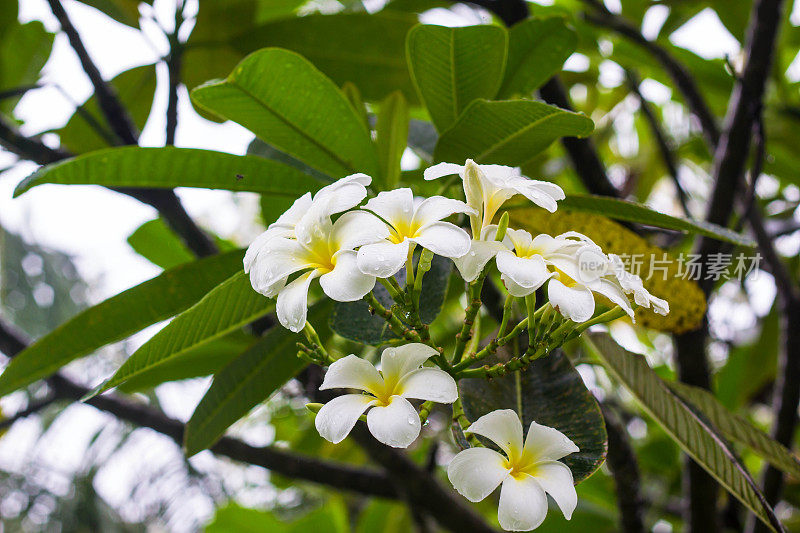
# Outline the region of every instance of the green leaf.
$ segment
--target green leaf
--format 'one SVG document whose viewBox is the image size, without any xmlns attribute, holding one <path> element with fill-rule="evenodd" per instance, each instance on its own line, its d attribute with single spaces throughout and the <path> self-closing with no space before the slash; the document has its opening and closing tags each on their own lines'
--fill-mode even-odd
<svg viewBox="0 0 800 533">
<path fill-rule="evenodd" d="M 584 115 L 567 111 L 538 102 L 520 100 L 492 102 L 478 99 L 467 107 L 453 126 L 442 134 L 436 146 L 434 157 L 435 161 L 461 162 L 470 157 L 480 163 L 489 163 L 516 166 L 522 166 L 533 159 L 558 138 L 574 136 L 585 137 L 591 133 L 594 126 L 592 120 Z"/>
<path fill-rule="evenodd" d="M 251 346 L 257 340 L 253 335 L 237 330 L 221 338 L 195 348 L 131 379 L 120 385 L 119 390 L 126 393 L 139 392 L 149 390 L 163 383 L 211 375 L 216 373 L 233 359 Z"/>
<path fill-rule="evenodd" d="M 200 107 L 215 114 L 239 123 L 276 148 L 333 177 L 339 177 L 357 172 L 374 175 L 377 168 L 377 158 L 369 133 L 346 98 L 334 83 L 298 54 L 280 49 L 264 49 L 250 55 L 240 63 L 226 80 L 209 83 L 192 91 L 192 98 Z"/>
<path fill-rule="evenodd" d="M 409 129 L 409 110 L 405 99 L 399 91 L 388 96 L 381 104 L 377 117 L 377 133 L 376 142 L 382 178 L 381 182 L 384 189 L 392 189 L 396 187 L 400 178 L 401 168 L 401 159 L 407 145 Z"/>
<path fill-rule="evenodd" d="M 229 426 L 244 416 L 254 407 L 269 398 L 274 392 L 306 366 L 306 362 L 296 356 L 298 335 L 280 326 L 276 326 L 267 332 L 261 340 L 235 358 L 215 375 L 214 380 L 188 422 L 184 436 L 184 446 L 187 457 L 209 447 L 218 440 Z M 308 321 L 316 325 L 323 325 L 333 306 L 332 301 L 327 298 L 309 308 Z M 330 335 L 329 328 L 317 328 L 323 343 Z"/>
<path fill-rule="evenodd" d="M 117 386 L 130 379 L 159 366 L 163 365 L 193 349 L 219 338 L 269 313 L 274 307 L 274 301 L 263 296 L 252 289 L 248 275 L 242 271 L 227 279 L 212 290 L 196 304 L 178 316 L 131 355 L 110 379 L 96 389 L 93 394 L 98 394 Z"/>
<path fill-rule="evenodd" d="M 721 226 L 703 221 L 694 221 L 671 216 L 654 210 L 644 205 L 629 201 L 594 195 L 571 194 L 558 205 L 563 208 L 600 215 L 617 220 L 640 223 L 646 225 L 698 234 L 746 247 L 755 247 L 754 241 L 748 237 Z"/>
<path fill-rule="evenodd" d="M 780 524 L 750 475 L 724 440 L 716 432 L 712 426 L 653 372 L 642 356 L 625 350 L 604 333 L 584 335 L 584 344 L 590 354 L 600 360 L 608 371 L 633 394 L 641 406 L 671 437 L 679 446 L 734 496 L 773 530 L 782 531 Z"/>
<path fill-rule="evenodd" d="M 574 31 L 566 26 L 566 21 L 559 16 L 542 19 L 528 19 L 512 27 L 509 32 L 508 55 L 504 79 L 497 97 L 504 99 L 518 95 L 529 96 L 560 70 L 566 60 L 574 51 L 577 44 L 577 37 Z"/>
<path fill-rule="evenodd" d="M 118 22 L 135 28 L 139 28 L 139 5 L 142 1 L 152 5 L 152 0 L 78 0 L 82 3 L 94 7 Z"/>
<path fill-rule="evenodd" d="M 25 24 L 11 24 L 3 31 L 0 43 L 0 90 L 7 90 L 33 84 L 39 79 L 40 72 L 50 56 L 55 35 L 47 31 L 42 23 L 38 21 L 32 21 Z M 0 103 L 0 108 L 9 114 L 20 98 L 9 98 Z"/>
<path fill-rule="evenodd" d="M 117 143 L 103 116 L 95 95 L 79 107 L 64 127 L 56 131 L 63 147 L 74 153 L 79 154 L 104 148 Z M 110 81 L 110 85 L 114 88 L 121 102 L 127 110 L 136 127 L 141 131 L 147 121 L 153 101 L 156 87 L 156 69 L 154 64 L 137 67 L 121 73 Z"/>
<path fill-rule="evenodd" d="M 143 224 L 128 237 L 127 242 L 137 253 L 163 269 L 168 269 L 191 261 L 195 258 L 192 253 L 181 240 L 167 225 L 163 219 L 159 217 Z"/>
<path fill-rule="evenodd" d="M 365 103 L 357 86 L 351 82 L 344 82 L 341 87 L 342 92 L 353 107 L 360 119 L 366 129 L 370 130 L 371 128 L 367 112 L 367 108 Z"/>
<path fill-rule="evenodd" d="M 668 385 L 687 402 L 695 406 L 726 438 L 746 446 L 776 467 L 796 478 L 800 478 L 800 461 L 790 450 L 755 427 L 743 417 L 732 413 L 726 409 L 712 393 L 704 389 L 678 382 L 669 382 Z"/>
<path fill-rule="evenodd" d="M 325 184 L 294 168 L 275 161 L 253 156 L 241 156 L 206 150 L 170 147 L 150 148 L 128 146 L 100 150 L 42 167 L 19 183 L 14 193 L 15 197 L 38 185 L 46 183 L 72 185 L 85 184 L 102 185 L 112 187 L 136 187 L 159 188 L 192 187 L 256 192 L 273 196 L 295 198 L 310 190 L 315 191 Z"/>
<path fill-rule="evenodd" d="M 560 349 L 534 362 L 525 370 L 490 380 L 480 379 L 464 379 L 459 382 L 460 397 L 467 417 L 472 421 L 496 409 L 512 409 L 520 416 L 525 432 L 533 421 L 559 430 L 572 440 L 581 450 L 561 459 L 571 470 L 576 484 L 587 478 L 599 468 L 605 458 L 607 447 L 607 438 L 603 416 L 596 401 L 585 385 L 581 377 Z M 501 350 L 494 362 L 508 359 L 510 352 Z"/>
<path fill-rule="evenodd" d="M 337 333 L 346 338 L 369 345 L 378 345 L 390 340 L 397 338 L 388 328 L 383 318 L 370 313 L 368 304 L 362 300 L 352 302 L 337 302 L 330 317 L 330 326 Z M 434 256 L 430 271 L 424 276 L 420 301 L 420 315 L 424 323 L 431 324 L 441 310 L 447 291 L 452 266 L 452 262 L 448 259 L 440 256 Z M 382 285 L 377 283 L 373 291 L 377 298 L 387 309 L 391 307 L 393 302 L 388 292 Z M 402 286 L 405 279 L 405 270 L 401 270 L 396 276 Z"/>
<path fill-rule="evenodd" d="M 291 521 L 279 519 L 274 513 L 255 509 L 249 509 L 242 507 L 235 503 L 231 503 L 217 510 L 212 522 L 205 527 L 205 533 L 307 533 L 313 531 L 331 533 L 348 533 L 350 529 L 348 521 L 348 511 L 342 500 L 338 498 L 329 498 L 322 506 Z"/>
<path fill-rule="evenodd" d="M 278 47 L 287 49 L 301 54 L 338 85 L 350 82 L 356 85 L 364 97 L 370 101 L 379 101 L 395 90 L 400 90 L 407 99 L 416 104 L 416 93 L 412 84 L 405 58 L 405 44 L 406 34 L 417 22 L 417 17 L 400 14 L 341 13 L 332 15 L 312 15 L 275 21 L 252 28 L 231 39 L 231 44 L 241 52 L 248 53 L 264 47 Z"/>
<path fill-rule="evenodd" d="M 0 397 L 40 379 L 50 375 L 71 361 L 88 354 L 105 345 L 123 339 L 144 328 L 175 315 L 196 302 L 206 293 L 241 268 L 242 251 L 235 251 L 189 263 L 167 271 L 156 277 L 108 299 L 80 313 L 37 341 L 15 357 L 0 376 Z"/>
<path fill-rule="evenodd" d="M 499 26 L 483 25 L 453 28 L 429 25 L 418 25 L 409 32 L 406 45 L 408 62 L 411 75 L 420 97 L 438 130 L 442 132 L 452 125 L 464 109 L 473 101 L 480 98 L 490 99 L 495 96 L 502 80 L 506 60 L 507 32 Z"/>
</svg>

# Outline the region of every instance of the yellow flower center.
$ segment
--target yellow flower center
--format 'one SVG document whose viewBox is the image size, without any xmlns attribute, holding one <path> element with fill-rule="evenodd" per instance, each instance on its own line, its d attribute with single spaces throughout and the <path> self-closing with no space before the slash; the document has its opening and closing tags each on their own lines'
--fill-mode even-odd
<svg viewBox="0 0 800 533">
<path fill-rule="evenodd" d="M 418 236 L 419 229 L 419 224 L 412 221 L 403 220 L 399 221 L 395 221 L 391 226 L 391 234 L 389 237 L 390 242 L 397 244 L 402 243 L 407 238 L 413 238 Z"/>
<path fill-rule="evenodd" d="M 552 267 L 557 275 L 553 277 L 558 280 L 567 287 L 573 287 L 579 284 L 571 277 L 558 268 L 556 267 Z"/>
<path fill-rule="evenodd" d="M 322 274 L 330 272 L 335 268 L 336 260 L 334 256 L 337 251 L 337 247 L 331 245 L 327 238 L 314 240 L 306 246 L 307 251 L 307 255 L 305 259 L 309 267 L 319 270 Z"/>
</svg>

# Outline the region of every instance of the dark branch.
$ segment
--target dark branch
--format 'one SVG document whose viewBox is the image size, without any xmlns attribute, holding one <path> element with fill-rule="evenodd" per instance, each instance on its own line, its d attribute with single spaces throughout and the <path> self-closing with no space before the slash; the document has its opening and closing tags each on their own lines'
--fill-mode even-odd
<svg viewBox="0 0 800 533">
<path fill-rule="evenodd" d="M 180 42 L 179 35 L 179 31 L 183 23 L 183 1 L 178 1 L 176 7 L 174 21 L 174 31 L 167 36 L 170 47 L 170 52 L 166 62 L 167 66 L 169 83 L 168 92 L 168 102 L 166 114 L 166 145 L 174 145 L 176 132 L 178 124 L 178 109 L 179 97 L 178 92 L 181 81 L 181 76 L 183 49 L 183 43 Z"/>
<path fill-rule="evenodd" d="M 608 437 L 608 450 L 606 461 L 614 480 L 620 517 L 621 528 L 624 533 L 644 533 L 646 529 L 644 523 L 645 503 L 640 491 L 640 474 L 635 453 L 629 441 L 625 427 L 616 413 L 608 405 L 602 404 L 602 409 L 605 420 Z"/>
<path fill-rule="evenodd" d="M 620 193 L 610 181 L 604 165 L 591 140 L 587 138 L 565 137 L 560 140 L 565 149 L 575 171 L 588 191 L 593 194 L 615 197 L 619 197 Z M 558 77 L 554 77 L 539 89 L 540 96 L 548 103 L 567 110 L 572 110 L 567 93 Z"/>
<path fill-rule="evenodd" d="M 637 97 L 639 101 L 639 107 L 641 112 L 649 126 L 666 168 L 669 175 L 674 184 L 679 201 L 686 215 L 691 217 L 691 213 L 688 206 L 688 200 L 687 195 L 680 182 L 678 175 L 678 169 L 672 149 L 668 143 L 666 135 L 661 127 L 659 121 L 649 103 L 642 94 L 639 87 L 640 82 L 637 76 L 631 71 L 627 69 L 625 71 L 629 86 L 631 90 Z"/>
<path fill-rule="evenodd" d="M 110 127 L 123 144 L 134 145 L 138 143 L 138 136 L 136 126 L 117 96 L 113 88 L 104 81 L 97 67 L 92 60 L 79 35 L 59 0 L 47 0 L 53 13 L 58 20 L 72 47 L 77 54 L 83 68 L 93 85 L 99 106 L 103 113 Z"/>
<path fill-rule="evenodd" d="M 693 76 L 687 68 L 658 43 L 646 39 L 635 26 L 623 18 L 609 11 L 600 0 L 581 0 L 592 8 L 592 12 L 585 15 L 588 21 L 598 26 L 607 28 L 626 38 L 645 49 L 658 61 L 675 84 L 685 100 L 690 110 L 697 118 L 708 143 L 712 148 L 718 144 L 720 135 L 716 119 L 707 105 L 694 80 Z"/>
<path fill-rule="evenodd" d="M 210 450 L 216 454 L 225 456 L 237 461 L 263 467 L 285 476 L 322 484 L 338 489 L 354 491 L 365 495 L 396 499 L 400 496 L 389 479 L 383 474 L 376 471 L 323 461 L 270 447 L 254 447 L 231 437 L 224 437 Z M 141 427 L 146 427 L 171 438 L 179 445 L 182 443 L 184 426 L 181 422 L 168 417 L 159 411 L 148 406 L 108 394 L 91 398 L 86 403 L 115 417 Z M 46 381 L 53 392 L 52 401 L 59 399 L 78 401 L 91 390 L 76 383 L 57 373 Z M 26 347 L 27 343 L 21 334 L 0 320 L 0 350 L 11 359 Z"/>
<path fill-rule="evenodd" d="M 17 421 L 37 413 L 48 406 L 51 405 L 59 399 L 56 395 L 52 395 L 40 400 L 31 401 L 27 407 L 10 416 L 0 419 L 0 433 L 13 425 Z"/>
<path fill-rule="evenodd" d="M 0 146 L 12 153 L 23 159 L 29 160 L 41 165 L 45 165 L 59 161 L 71 156 L 70 154 L 58 149 L 51 148 L 44 144 L 40 139 L 24 136 L 3 117 L 0 115 Z"/>
</svg>

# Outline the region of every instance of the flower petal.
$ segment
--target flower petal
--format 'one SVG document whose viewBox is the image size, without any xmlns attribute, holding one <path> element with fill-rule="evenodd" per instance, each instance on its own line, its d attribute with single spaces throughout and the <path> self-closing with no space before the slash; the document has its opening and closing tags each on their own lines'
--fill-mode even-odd
<svg viewBox="0 0 800 533">
<path fill-rule="evenodd" d="M 548 279 L 554 275 L 548 268 L 543 258 L 539 254 L 528 258 L 521 258 L 509 251 L 500 251 L 496 257 L 496 261 L 498 269 L 501 273 L 515 282 L 519 286 L 529 289 L 536 289 L 545 283 Z"/>
<path fill-rule="evenodd" d="M 397 448 L 407 448 L 418 436 L 422 427 L 418 413 L 408 400 L 396 395 L 391 397 L 389 405 L 385 406 L 375 406 L 367 413 L 367 422 L 369 430 L 377 440 L 389 446 Z"/>
<path fill-rule="evenodd" d="M 462 201 L 440 196 L 433 196 L 423 200 L 417 207 L 413 219 L 414 223 L 420 227 L 446 218 L 456 213 L 467 213 L 478 214 L 475 210 Z"/>
<path fill-rule="evenodd" d="M 243 260 L 244 272 L 249 273 L 253 265 L 258 254 L 260 253 L 264 246 L 275 237 L 291 237 L 294 233 L 293 229 L 287 229 L 283 227 L 271 227 L 254 239 L 248 247 Z"/>
<path fill-rule="evenodd" d="M 556 502 L 567 520 L 571 519 L 572 514 L 577 506 L 577 496 L 571 471 L 565 464 L 557 461 L 550 461 L 535 465 L 535 474 L 532 474 L 542 487 Z"/>
<path fill-rule="evenodd" d="M 452 258 L 460 257 L 466 255 L 470 249 L 471 239 L 467 232 L 455 225 L 447 222 L 434 222 L 422 228 L 413 240 L 415 242 L 440 256 Z"/>
<path fill-rule="evenodd" d="M 382 191 L 376 197 L 369 200 L 363 208 L 373 212 L 392 225 L 404 225 L 412 220 L 414 211 L 414 197 L 411 188 L 401 188 L 389 191 Z"/>
<path fill-rule="evenodd" d="M 319 190 L 314 197 L 314 203 L 323 202 L 327 205 L 328 214 L 332 214 L 341 212 L 352 208 L 359 204 L 367 195 L 366 187 L 371 183 L 371 177 L 363 173 L 359 173 L 342 178 L 331 184 Z"/>
<path fill-rule="evenodd" d="M 374 404 L 376 400 L 369 396 L 358 394 L 347 394 L 333 399 L 324 405 L 317 414 L 315 420 L 316 429 L 323 438 L 335 444 L 341 442 L 351 431 L 358 419 L 369 406 Z"/>
<path fill-rule="evenodd" d="M 324 390 L 338 388 L 350 388 L 362 390 L 375 394 L 379 393 L 383 388 L 383 379 L 375 367 L 368 361 L 353 354 L 347 356 L 337 360 L 330 365 L 318 390 Z"/>
<path fill-rule="evenodd" d="M 524 452 L 526 461 L 532 463 L 538 463 L 544 461 L 554 461 L 562 458 L 572 453 L 580 451 L 577 445 L 557 429 L 532 422 L 529 428 L 525 443 Z"/>
<path fill-rule="evenodd" d="M 365 211 L 350 211 L 339 217 L 333 225 L 330 240 L 336 250 L 351 250 L 363 245 L 378 242 L 389 237 L 390 231 L 386 224 L 374 215 Z"/>
<path fill-rule="evenodd" d="M 333 270 L 321 276 L 320 283 L 323 290 L 331 299 L 342 302 L 356 301 L 362 298 L 373 289 L 376 281 L 374 276 L 365 274 L 358 268 L 356 251 L 344 250 L 336 254 L 335 259 L 336 263 Z"/>
<path fill-rule="evenodd" d="M 462 277 L 465 281 L 470 282 L 474 281 L 490 260 L 499 252 L 507 249 L 500 241 L 471 240 L 470 251 L 460 257 L 453 258 L 453 261 Z"/>
<path fill-rule="evenodd" d="M 594 298 L 591 291 L 585 287 L 578 285 L 572 287 L 568 287 L 556 279 L 551 279 L 548 284 L 548 298 L 552 306 L 558 309 L 563 316 L 575 322 L 584 322 L 593 316 L 595 306 Z"/>
<path fill-rule="evenodd" d="M 511 469 L 506 467 L 506 459 L 499 453 L 488 448 L 474 447 L 461 451 L 453 458 L 448 466 L 447 472 L 450 482 L 459 493 L 470 501 L 475 502 L 481 501 L 494 491 L 507 476 Z"/>
<path fill-rule="evenodd" d="M 262 246 L 252 263 L 249 273 L 252 286 L 255 290 L 264 294 L 270 293 L 269 288 L 293 273 L 309 267 L 304 257 L 306 253 L 302 246 L 295 240 L 282 237 L 276 237 L 271 239 Z"/>
<path fill-rule="evenodd" d="M 408 255 L 409 242 L 406 240 L 397 244 L 386 241 L 362 246 L 357 253 L 357 264 L 362 273 L 382 278 L 387 278 L 393 275 L 400 270 L 407 261 Z"/>
<path fill-rule="evenodd" d="M 459 174 L 459 175 L 464 171 L 464 166 L 452 163 L 448 163 L 444 162 L 430 167 L 425 170 L 423 175 L 425 180 L 431 180 L 450 175 Z"/>
<path fill-rule="evenodd" d="M 485 437 L 491 440 L 501 448 L 507 455 L 511 459 L 520 457 L 523 451 L 523 430 L 522 425 L 518 416 L 513 410 L 507 409 L 503 409 L 493 411 L 480 417 L 468 427 L 465 431 Z"/>
<path fill-rule="evenodd" d="M 632 318 L 634 317 L 634 312 L 627 297 L 625 295 L 622 289 L 618 284 L 606 279 L 602 278 L 588 285 L 591 289 L 607 298 L 619 306 Z"/>
<path fill-rule="evenodd" d="M 306 273 L 297 278 L 282 289 L 278 296 L 276 303 L 276 309 L 279 322 L 288 329 L 296 333 L 302 330 L 306 323 L 307 309 L 307 302 L 308 292 L 311 281 L 319 275 L 317 271 L 313 270 Z"/>
<path fill-rule="evenodd" d="M 535 204 L 551 212 L 557 211 L 557 200 L 563 200 L 565 197 L 563 190 L 558 186 L 552 183 L 521 177 L 513 180 L 512 185 L 514 189 Z"/>
<path fill-rule="evenodd" d="M 506 275 L 502 273 L 501 278 L 503 283 L 510 295 L 519 298 L 527 296 L 535 292 L 537 288 L 527 288 L 522 286 L 518 284 L 512 279 Z"/>
<path fill-rule="evenodd" d="M 447 404 L 452 403 L 458 398 L 458 392 L 456 383 L 452 376 L 442 370 L 435 368 L 421 368 L 405 375 L 398 384 L 396 390 L 398 394 L 406 398 L 410 398 Z"/>
<path fill-rule="evenodd" d="M 503 481 L 498 508 L 498 517 L 501 527 L 508 531 L 527 531 L 537 528 L 545 519 L 548 508 L 547 499 L 543 488 L 532 476 L 523 475 L 518 478 L 509 476 Z"/>
<path fill-rule="evenodd" d="M 410 343 L 397 347 L 386 348 L 382 353 L 381 358 L 381 372 L 387 382 L 391 382 L 393 386 L 399 382 L 404 376 L 419 368 L 427 359 L 439 353 L 428 345 L 420 343 Z"/>
<path fill-rule="evenodd" d="M 308 192 L 303 195 L 293 202 L 292 206 L 283 213 L 270 227 L 289 227 L 293 228 L 296 224 L 310 207 L 312 203 L 312 198 L 311 193 Z"/>
</svg>

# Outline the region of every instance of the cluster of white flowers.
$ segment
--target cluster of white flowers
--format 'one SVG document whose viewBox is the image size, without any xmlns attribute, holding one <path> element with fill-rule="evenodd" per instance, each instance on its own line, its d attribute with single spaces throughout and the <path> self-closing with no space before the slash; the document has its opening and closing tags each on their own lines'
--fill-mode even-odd
<svg viewBox="0 0 800 533">
<path fill-rule="evenodd" d="M 268 297 L 277 297 L 277 313 L 280 324 L 297 333 L 306 323 L 307 296 L 311 281 L 318 277 L 325 295 L 342 302 L 359 300 L 372 290 L 377 278 L 391 278 L 409 261 L 416 244 L 438 255 L 452 259 L 466 282 L 474 281 L 494 257 L 509 294 L 519 297 L 529 295 L 546 283 L 550 304 L 575 323 L 590 319 L 595 311 L 594 293 L 604 296 L 633 316 L 633 311 L 626 294 L 633 294 L 636 304 L 664 314 L 668 312 L 667 302 L 652 295 L 645 289 L 639 277 L 625 270 L 618 256 L 608 256 L 586 236 L 572 231 L 555 237 L 543 234 L 534 237 L 525 230 L 509 228 L 502 242 L 495 239 L 497 228 L 492 221 L 503 203 L 515 195 L 523 195 L 535 204 L 552 212 L 565 194 L 556 184 L 524 178 L 518 168 L 495 165 L 477 165 L 469 159 L 464 166 L 442 163 L 426 169 L 424 179 L 429 180 L 452 174 L 461 175 L 467 202 L 441 196 L 419 199 L 407 187 L 380 193 L 359 209 L 355 209 L 366 197 L 371 178 L 363 174 L 348 176 L 320 190 L 313 197 L 308 193 L 300 198 L 248 248 L 244 261 L 245 272 L 249 272 L 254 289 Z M 469 215 L 472 234 L 444 219 L 458 213 Z M 287 284 L 288 278 L 299 271 L 303 273 Z M 334 223 L 330 217 L 343 212 Z"/>
<path fill-rule="evenodd" d="M 525 178 L 517 168 L 495 165 L 479 165 L 468 159 L 464 166 L 443 162 L 424 171 L 426 181 L 454 174 L 461 176 L 466 202 L 441 196 L 417 199 L 408 187 L 380 193 L 362 205 L 372 178 L 363 174 L 353 174 L 300 199 L 250 245 L 243 262 L 255 291 L 275 298 L 278 321 L 294 333 L 306 329 L 308 291 L 316 277 L 325 295 L 341 303 L 367 297 L 379 279 L 391 278 L 406 265 L 410 273 L 415 246 L 453 260 L 464 281 L 474 284 L 486 274 L 488 265 L 493 258 L 510 297 L 528 297 L 545 285 L 550 307 L 572 323 L 586 322 L 595 315 L 595 294 L 605 297 L 633 318 L 633 307 L 627 295 L 632 295 L 635 304 L 666 315 L 668 303 L 648 293 L 639 277 L 625 270 L 618 255 L 607 255 L 586 236 L 572 231 L 555 237 L 507 227 L 507 215 L 499 226 L 492 223 L 504 202 L 519 194 L 552 213 L 565 193 L 555 184 Z M 335 444 L 343 440 L 363 416 L 373 437 L 392 447 L 407 447 L 418 438 L 421 428 L 420 414 L 408 399 L 449 404 L 458 401 L 458 370 L 471 362 L 453 358 L 455 366 L 437 361 L 438 368 L 422 366 L 431 358 L 442 356 L 434 343 L 412 342 L 383 351 L 379 369 L 357 355 L 324 359 L 329 368 L 320 389 L 356 389 L 363 393 L 341 395 L 320 408 L 315 422 L 320 435 Z M 493 441 L 505 455 L 484 447 L 469 448 L 459 453 L 449 465 L 448 475 L 455 488 L 472 502 L 482 500 L 502 484 L 498 517 L 504 530 L 531 530 L 545 520 L 548 492 L 569 519 L 577 502 L 571 471 L 557 460 L 579 448 L 559 431 L 532 422 L 524 444 L 522 423 L 513 411 L 499 409 L 476 420 L 466 431 Z M 471 233 L 444 219 L 458 214 L 468 215 Z"/>
</svg>

